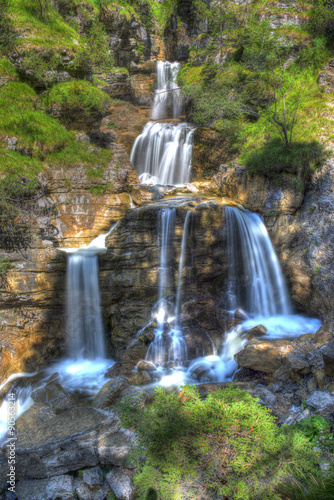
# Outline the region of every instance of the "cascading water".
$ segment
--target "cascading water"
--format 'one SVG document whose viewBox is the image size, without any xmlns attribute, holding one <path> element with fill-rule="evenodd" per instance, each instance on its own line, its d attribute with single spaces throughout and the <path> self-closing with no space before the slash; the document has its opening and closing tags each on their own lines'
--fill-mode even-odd
<svg viewBox="0 0 334 500">
<path fill-rule="evenodd" d="M 160 250 L 159 285 L 159 296 L 157 317 L 157 327 L 155 331 L 155 339 L 150 345 L 146 359 L 153 362 L 156 366 L 167 365 L 175 367 L 183 365 L 187 357 L 187 347 L 180 328 L 177 321 L 177 316 L 180 304 L 181 278 L 183 269 L 184 255 L 186 244 L 186 239 L 189 217 L 188 212 L 185 220 L 179 264 L 179 272 L 176 299 L 176 305 L 171 304 L 168 300 L 167 292 L 171 290 L 174 282 L 172 261 L 173 259 L 173 248 L 175 224 L 175 209 L 163 209 L 158 212 L 158 243 Z"/>
<path fill-rule="evenodd" d="M 136 139 L 131 152 L 131 161 L 135 167 L 141 183 L 150 184 L 165 184 L 182 185 L 190 181 L 192 154 L 195 127 L 185 123 L 174 123 L 148 122 L 141 133 Z M 181 112 L 181 94 L 176 82 L 177 74 L 180 68 L 180 64 L 160 61 L 157 64 L 157 82 L 158 88 L 155 93 L 152 117 L 155 120 L 165 119 L 171 116 L 175 119 L 179 119 Z"/>
<path fill-rule="evenodd" d="M 178 278 L 176 298 L 175 313 L 175 323 L 177 328 L 181 327 L 180 326 L 181 298 L 182 286 L 183 270 L 185 266 L 185 256 L 187 244 L 188 231 L 191 218 L 193 215 L 192 211 L 188 210 L 186 216 L 184 224 L 181 246 L 178 273 Z"/>
<path fill-rule="evenodd" d="M 152 119 L 155 120 L 165 119 L 170 117 L 175 118 L 179 118 L 181 113 L 181 97 L 180 93 L 181 91 L 176 82 L 177 75 L 180 68 L 180 63 L 176 62 L 172 63 L 168 62 L 158 61 L 157 66 L 157 89 L 155 92 L 152 115 Z"/>
<path fill-rule="evenodd" d="M 131 161 L 135 167 L 141 181 L 142 182 L 153 184 L 172 184 L 176 185 L 188 183 L 190 179 L 192 157 L 192 152 L 194 140 L 194 132 L 195 128 L 186 123 L 182 123 L 175 125 L 168 123 L 162 123 L 148 122 L 144 128 L 143 132 L 136 139 L 131 152 Z"/>
<path fill-rule="evenodd" d="M 81 358 L 89 359 L 102 358 L 106 357 L 104 338 L 104 331 L 101 312 L 98 270 L 98 259 L 96 255 L 87 255 L 74 253 L 68 255 L 67 270 L 67 331 L 69 342 L 69 354 L 72 359 Z"/>
<path fill-rule="evenodd" d="M 66 248 L 60 249 L 68 254 L 67 263 L 66 293 L 67 299 L 66 309 L 67 315 L 68 352 L 69 357 L 33 374 L 22 373 L 13 375 L 0 386 L 0 391 L 6 384 L 11 384 L 11 391 L 16 393 L 16 416 L 18 416 L 33 404 L 30 394 L 36 389 L 46 384 L 49 378 L 56 373 L 61 386 L 71 393 L 79 391 L 87 397 L 92 397 L 102 386 L 106 380 L 104 376 L 106 370 L 113 365 L 114 361 L 106 358 L 103 322 L 101 313 L 97 255 L 106 251 L 105 239 L 119 223 L 115 223 L 109 232 L 98 236 L 85 248 Z M 0 441 L 4 438 L 7 428 L 8 401 L 6 397 L 0 408 Z M 20 380 L 24 379 L 25 383 L 20 386 Z"/>
<path fill-rule="evenodd" d="M 230 309 L 242 308 L 251 315 L 260 315 L 268 317 L 281 314 L 287 315 L 292 313 L 288 291 L 285 282 L 276 254 L 264 224 L 258 215 L 250 212 L 233 207 L 224 208 L 226 216 L 228 249 L 229 257 L 229 285 L 228 296 Z"/>
<path fill-rule="evenodd" d="M 237 368 L 237 364 L 232 357 L 247 343 L 246 334 L 252 327 L 261 324 L 267 329 L 267 335 L 271 337 L 295 337 L 308 332 L 315 333 L 321 325 L 319 320 L 293 314 L 288 292 L 278 259 L 264 224 L 259 215 L 234 207 L 223 207 L 226 217 L 229 266 L 227 306 L 231 313 L 238 308 L 243 309 L 246 317 L 244 322 L 227 333 L 220 357 L 208 356 L 194 361 L 189 367 L 188 375 L 191 379 L 194 373 L 200 369 L 204 375 L 201 381 L 220 381 L 231 380 Z"/>
</svg>

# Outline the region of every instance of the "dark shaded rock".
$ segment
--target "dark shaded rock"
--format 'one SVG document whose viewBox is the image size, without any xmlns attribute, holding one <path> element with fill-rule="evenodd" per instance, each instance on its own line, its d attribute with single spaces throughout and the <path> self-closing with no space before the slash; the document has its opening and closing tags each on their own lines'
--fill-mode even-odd
<svg viewBox="0 0 334 500">
<path fill-rule="evenodd" d="M 101 485 L 103 482 L 103 476 L 102 471 L 99 467 L 95 467 L 90 469 L 85 469 L 83 472 L 83 482 L 90 486 L 94 486 Z"/>
<path fill-rule="evenodd" d="M 334 402 L 329 404 L 328 404 L 322 408 L 318 409 L 316 412 L 316 414 L 321 416 L 327 420 L 333 420 L 334 418 Z"/>
<path fill-rule="evenodd" d="M 31 393 L 31 398 L 37 403 L 47 403 L 51 405 L 56 411 L 62 411 L 73 406 L 73 402 L 68 392 L 64 390 L 60 384 L 56 382 L 51 382 L 46 384 L 43 388 L 37 389 Z"/>
<path fill-rule="evenodd" d="M 332 377 L 334 377 L 334 342 L 329 343 L 326 348 L 322 351 L 324 364 L 324 369 L 325 375 Z"/>
<path fill-rule="evenodd" d="M 108 495 L 111 490 L 109 484 L 105 483 L 101 486 L 89 487 L 83 482 L 81 482 L 75 486 L 75 491 L 79 499 L 80 500 L 104 500 L 108 499 Z"/>
<path fill-rule="evenodd" d="M 72 408 L 41 424 L 18 435 L 16 443 L 16 465 L 17 479 L 40 479 L 66 473 L 88 467 L 94 467 L 100 464 L 107 464 L 121 466 L 125 465 L 134 437 L 134 433 L 121 428 L 119 418 L 114 414 L 88 407 Z M 7 462 L 6 452 L 3 448 L 0 452 L 0 483 L 5 482 L 7 470 L 6 466 Z"/>
<path fill-rule="evenodd" d="M 106 475 L 106 480 L 111 488 L 115 495 L 118 500 L 135 500 L 135 492 L 133 482 L 131 477 L 128 473 L 121 469 L 115 468 Z"/>
<path fill-rule="evenodd" d="M 16 489 L 17 495 L 20 500 L 50 500 L 48 499 L 57 500 L 55 499 L 70 500 L 73 498 L 73 477 L 69 475 L 61 475 L 55 477 L 39 480 L 21 480 L 17 482 Z"/>
<path fill-rule="evenodd" d="M 127 381 L 120 377 L 117 377 L 116 379 L 108 381 L 106 384 L 104 384 L 98 393 L 95 397 L 92 403 L 92 407 L 104 409 L 109 408 L 113 405 L 121 393 L 128 385 Z"/>
<path fill-rule="evenodd" d="M 248 334 L 250 334 L 256 337 L 265 335 L 267 332 L 267 330 L 265 326 L 261 324 L 254 327 L 249 330 Z"/>
<path fill-rule="evenodd" d="M 310 366 L 304 355 L 300 352 L 296 351 L 288 352 L 284 360 L 286 364 L 287 364 L 290 371 L 296 373 L 296 372 L 302 374 L 302 375 L 306 375 L 310 373 Z"/>
<path fill-rule="evenodd" d="M 139 372 L 132 372 L 122 375 L 130 385 L 143 385 L 147 384 L 151 382 L 151 378 L 147 371 L 141 371 Z"/>
<path fill-rule="evenodd" d="M 131 406 L 133 400 L 133 405 L 136 406 L 138 401 L 140 408 L 144 406 L 148 398 L 148 395 L 144 390 L 137 387 L 127 387 L 121 394 L 117 402 L 117 403 L 121 402 L 124 398 L 126 398 L 127 404 Z"/>
<path fill-rule="evenodd" d="M 117 362 L 110 368 L 109 368 L 105 374 L 105 377 L 108 378 L 114 378 L 118 377 L 120 370 L 122 366 L 122 363 Z"/>
</svg>

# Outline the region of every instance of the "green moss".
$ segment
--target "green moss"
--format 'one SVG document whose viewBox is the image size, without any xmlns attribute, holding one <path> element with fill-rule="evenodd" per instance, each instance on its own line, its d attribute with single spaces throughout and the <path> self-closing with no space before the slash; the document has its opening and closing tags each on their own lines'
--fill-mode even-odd
<svg viewBox="0 0 334 500">
<path fill-rule="evenodd" d="M 70 136 L 67 130 L 59 124 L 56 120 L 45 113 L 42 110 L 36 109 L 37 96 L 33 89 L 26 84 L 14 82 L 11 82 L 0 88 L 0 134 L 18 137 L 18 146 L 28 147 L 33 157 L 43 157 L 46 153 L 65 146 L 70 140 Z"/>
<path fill-rule="evenodd" d="M 88 144 L 82 142 L 78 143 L 75 140 L 75 134 L 74 131 L 71 135 L 72 140 L 68 146 L 61 150 L 47 156 L 46 163 L 53 168 L 77 166 L 81 165 L 92 169 L 94 167 L 99 173 L 99 169 L 103 169 L 108 166 L 112 158 L 113 154 L 110 150 L 105 149 L 99 150 L 91 150 Z"/>
<path fill-rule="evenodd" d="M 42 103 L 50 110 L 52 107 L 63 108 L 69 110 L 79 108 L 89 115 L 92 109 L 102 112 L 112 103 L 112 99 L 105 93 L 93 85 L 86 81 L 73 81 L 54 85 L 42 99 Z"/>
<path fill-rule="evenodd" d="M 50 2 L 47 2 L 47 9 L 44 9 L 43 16 L 41 13 L 39 2 L 35 0 L 11 0 L 9 7 L 9 13 L 14 20 L 16 28 L 25 30 L 29 34 L 28 38 L 23 38 L 20 42 L 20 46 L 31 47 L 55 48 L 59 47 L 71 49 L 77 48 L 74 40 L 79 40 L 80 36 L 64 19 L 51 4 Z"/>
<path fill-rule="evenodd" d="M 89 179 L 99 179 L 103 178 L 104 174 L 104 169 L 102 166 L 87 170 L 86 174 Z"/>
<path fill-rule="evenodd" d="M 101 186 L 94 186 L 89 189 L 89 192 L 95 196 L 101 196 L 107 193 L 113 193 L 115 188 L 113 183 L 107 183 Z"/>
<path fill-rule="evenodd" d="M 17 73 L 15 68 L 13 64 L 5 57 L 0 57 L 0 77 L 5 77 L 13 79 L 17 79 Z"/>
</svg>

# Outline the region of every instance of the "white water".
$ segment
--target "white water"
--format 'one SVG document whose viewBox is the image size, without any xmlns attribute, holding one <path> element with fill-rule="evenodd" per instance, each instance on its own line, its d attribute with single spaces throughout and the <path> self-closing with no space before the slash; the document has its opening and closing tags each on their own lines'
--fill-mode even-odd
<svg viewBox="0 0 334 500">
<path fill-rule="evenodd" d="M 168 300 L 168 292 L 172 290 L 174 285 L 173 266 L 172 267 L 173 255 L 175 221 L 176 209 L 163 209 L 158 212 L 158 243 L 160 250 L 159 285 L 159 298 L 156 317 L 157 321 L 157 327 L 155 330 L 155 339 L 150 345 L 147 354 L 146 359 L 154 363 L 157 367 L 167 363 L 174 367 L 181 367 L 187 357 L 187 347 L 180 328 L 176 320 L 180 302 L 181 277 L 183 269 L 184 255 L 186 244 L 187 229 L 189 220 L 188 212 L 185 220 L 179 264 L 179 271 L 176 303 L 174 304 Z"/>
<path fill-rule="evenodd" d="M 194 132 L 195 128 L 185 123 L 176 124 L 164 123 L 148 122 L 144 128 L 143 132 L 136 139 L 131 152 L 131 160 L 142 182 L 152 183 L 164 184 L 181 185 L 190 181 L 191 166 L 192 160 L 192 151 L 194 139 Z"/>
<path fill-rule="evenodd" d="M 283 274 L 276 254 L 262 219 L 256 214 L 233 207 L 223 207 L 226 214 L 229 266 L 228 307 L 232 314 L 236 308 L 242 308 L 245 312 L 247 319 L 227 333 L 222 351 L 219 357 L 207 356 L 196 360 L 189 366 L 187 377 L 198 379 L 197 373 L 201 373 L 200 381 L 231 381 L 238 365 L 234 360 L 234 355 L 245 346 L 247 342 L 246 333 L 252 328 L 260 324 L 268 330 L 264 338 L 294 338 L 306 333 L 314 333 L 321 327 L 321 322 L 317 319 L 293 314 L 289 295 Z"/>
<path fill-rule="evenodd" d="M 176 82 L 177 75 L 181 65 L 177 62 L 172 63 L 168 62 L 158 61 L 157 66 L 157 89 L 155 92 L 152 115 L 152 119 L 155 120 L 165 119 L 170 117 L 175 118 L 179 118 L 181 113 L 181 91 Z"/>
<path fill-rule="evenodd" d="M 267 317 L 274 315 L 287 315 L 292 313 L 289 295 L 278 259 L 264 224 L 260 217 L 256 214 L 233 207 L 224 207 L 224 211 L 226 215 L 228 249 L 229 259 L 229 288 L 228 292 L 229 304 L 229 309 L 240 307 L 252 315 L 261 315 Z"/>
<path fill-rule="evenodd" d="M 59 383 L 72 394 L 79 391 L 87 396 L 95 395 L 106 381 L 104 374 L 115 362 L 106 358 L 103 322 L 101 313 L 97 254 L 106 252 L 105 239 L 116 227 L 118 223 L 115 223 L 108 232 L 97 236 L 88 246 L 81 248 L 66 248 L 58 249 L 68 254 L 67 270 L 66 293 L 67 300 L 66 307 L 69 358 L 57 362 L 37 373 L 31 374 L 23 373 L 11 375 L 1 386 L 0 390 L 7 384 L 14 382 L 10 390 L 16 394 L 16 418 L 33 404 L 30 394 L 36 389 L 43 386 L 53 374 L 57 373 Z M 4 437 L 7 429 L 8 401 L 6 397 L 0 408 L 0 442 Z M 15 382 L 28 378 L 23 385 Z"/>
</svg>

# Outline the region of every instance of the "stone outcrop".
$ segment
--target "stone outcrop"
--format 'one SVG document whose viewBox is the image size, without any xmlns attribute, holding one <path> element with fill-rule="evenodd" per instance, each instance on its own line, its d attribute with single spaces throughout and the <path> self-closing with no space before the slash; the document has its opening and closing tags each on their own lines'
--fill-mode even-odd
<svg viewBox="0 0 334 500">
<path fill-rule="evenodd" d="M 108 147 L 112 152 L 112 159 L 99 175 L 94 176 L 94 168 L 81 165 L 75 165 L 47 168 L 41 177 L 42 182 L 45 186 L 45 195 L 34 203 L 30 208 L 31 213 L 24 238 L 11 240 L 7 238 L 1 240 L 1 256 L 9 259 L 11 266 L 1 284 L 0 309 L 0 342 L 2 347 L 0 355 L 0 380 L 14 372 L 33 371 L 49 362 L 62 356 L 66 351 L 64 310 L 65 300 L 66 255 L 58 248 L 85 246 L 98 235 L 109 230 L 112 224 L 118 221 L 132 205 L 131 186 L 138 183 L 137 175 L 122 144 L 117 141 L 117 134 L 102 124 L 98 130 L 103 135 L 113 133 L 113 141 Z M 90 141 L 88 135 L 78 134 L 78 140 Z M 92 145 L 91 151 L 101 150 L 100 146 Z"/>
<path fill-rule="evenodd" d="M 176 293 L 178 263 L 185 216 L 188 210 L 193 210 L 191 257 L 187 257 L 194 263 L 188 270 L 194 278 L 188 284 L 184 299 L 185 302 L 195 295 L 195 302 L 203 300 L 203 307 L 208 306 L 211 300 L 211 307 L 218 310 L 219 294 L 215 297 L 214 290 L 222 290 L 226 287 L 227 265 L 227 251 L 224 228 L 222 207 L 219 202 L 199 197 L 180 197 L 169 200 L 151 203 L 134 210 L 129 210 L 115 230 L 107 239 L 108 252 L 101 256 L 101 293 L 104 312 L 110 323 L 112 354 L 120 359 L 129 354 L 129 368 L 145 357 L 150 338 L 142 336 L 139 331 L 150 322 L 152 306 L 158 297 L 160 256 L 157 236 L 158 232 L 158 211 L 164 208 L 176 208 L 176 218 L 173 262 L 174 282 L 171 297 Z M 189 324 L 185 331 L 185 338 L 191 347 L 197 329 L 201 327 L 200 341 L 208 335 L 208 344 L 212 345 L 208 333 L 205 334 L 205 326 L 210 325 L 210 334 L 220 336 L 219 322 L 213 312 L 211 321 L 203 317 L 194 320 L 196 328 Z M 200 327 L 201 318 L 206 325 Z"/>
<path fill-rule="evenodd" d="M 128 456 L 130 448 L 134 440 L 134 433 L 121 428 L 119 420 L 114 414 L 88 407 L 79 407 L 65 411 L 51 419 L 19 434 L 16 443 L 16 462 L 17 480 L 24 479 L 42 479 L 60 475 L 86 467 L 94 467 L 99 464 L 113 466 L 124 466 Z M 6 451 L 3 447 L 0 452 L 0 484 L 6 483 L 7 462 Z"/>
</svg>

